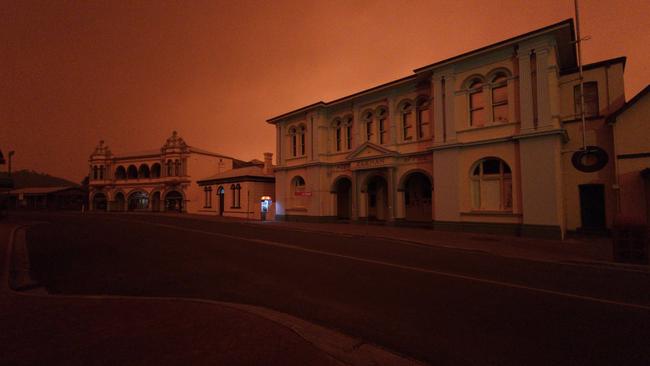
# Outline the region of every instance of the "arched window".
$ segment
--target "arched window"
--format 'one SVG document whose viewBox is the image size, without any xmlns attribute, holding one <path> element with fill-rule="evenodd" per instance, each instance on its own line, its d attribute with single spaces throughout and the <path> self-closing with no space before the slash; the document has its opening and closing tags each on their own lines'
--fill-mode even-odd
<svg viewBox="0 0 650 366">
<path fill-rule="evenodd" d="M 161 165 L 158 163 L 154 163 L 151 168 L 151 177 L 154 178 L 159 178 L 161 174 Z"/>
<path fill-rule="evenodd" d="M 418 139 L 423 139 L 429 136 L 430 116 L 430 102 L 427 97 L 423 97 L 418 100 L 417 104 L 416 129 Z"/>
<path fill-rule="evenodd" d="M 93 166 L 93 179 L 98 179 L 98 168 L 97 166 Z"/>
<path fill-rule="evenodd" d="M 150 171 L 148 165 L 144 164 L 141 164 L 139 168 L 139 177 L 144 178 L 150 178 Z"/>
<path fill-rule="evenodd" d="M 301 125 L 298 130 L 300 142 L 300 152 L 301 156 L 304 156 L 306 152 L 306 139 L 305 141 L 306 135 L 306 127 L 302 125 Z"/>
<path fill-rule="evenodd" d="M 291 155 L 294 157 L 298 156 L 297 155 L 297 143 L 296 128 L 292 126 L 289 130 L 290 141 L 291 147 Z"/>
<path fill-rule="evenodd" d="M 379 133 L 379 144 L 383 144 L 387 143 L 388 130 L 387 119 L 387 111 L 385 108 L 381 107 L 377 112 L 378 125 Z"/>
<path fill-rule="evenodd" d="M 102 180 L 104 179 L 104 173 L 105 169 L 104 165 L 101 165 L 99 168 L 99 179 Z"/>
<path fill-rule="evenodd" d="M 121 180 L 126 179 L 126 169 L 123 167 L 125 166 L 118 166 L 115 171 L 115 178 L 119 180 Z"/>
<path fill-rule="evenodd" d="M 365 140 L 369 142 L 372 140 L 372 137 L 374 133 L 373 118 L 373 113 L 370 111 L 368 111 L 364 113 L 363 119 L 365 127 Z"/>
<path fill-rule="evenodd" d="M 127 170 L 127 178 L 130 179 L 137 179 L 138 177 L 138 171 L 135 165 L 130 165 Z"/>
<path fill-rule="evenodd" d="M 484 124 L 485 122 L 484 98 L 483 93 L 483 82 L 479 79 L 475 79 L 470 83 L 469 90 L 469 103 L 470 125 L 475 126 Z"/>
<path fill-rule="evenodd" d="M 402 129 L 403 133 L 403 140 L 406 141 L 412 140 L 413 136 L 411 130 L 413 126 L 412 116 L 413 114 L 412 107 L 412 103 L 407 101 L 402 104 L 400 109 Z"/>
<path fill-rule="evenodd" d="M 167 161 L 167 176 L 173 176 L 173 172 L 174 166 L 173 167 L 173 162 L 171 159 Z"/>
<path fill-rule="evenodd" d="M 336 119 L 333 124 L 334 125 L 335 135 L 335 147 L 336 151 L 341 151 L 342 145 L 342 122 L 340 119 Z"/>
<path fill-rule="evenodd" d="M 507 80 L 507 76 L 503 73 L 498 73 L 492 80 L 491 86 L 492 96 L 492 120 L 495 122 L 508 122 L 508 103 Z"/>
<path fill-rule="evenodd" d="M 236 198 L 236 193 L 235 186 L 234 184 L 230 186 L 230 188 L 232 196 L 232 208 L 237 207 L 235 206 Z"/>
<path fill-rule="evenodd" d="M 353 120 L 352 116 L 348 116 L 345 120 L 346 140 L 346 149 L 350 150 L 352 147 L 352 138 Z"/>
<path fill-rule="evenodd" d="M 496 158 L 486 158 L 476 163 L 473 168 L 470 176 L 471 182 L 472 209 L 477 210 L 500 211 L 508 211 L 512 210 L 512 175 L 510 167 L 503 160 Z"/>
</svg>

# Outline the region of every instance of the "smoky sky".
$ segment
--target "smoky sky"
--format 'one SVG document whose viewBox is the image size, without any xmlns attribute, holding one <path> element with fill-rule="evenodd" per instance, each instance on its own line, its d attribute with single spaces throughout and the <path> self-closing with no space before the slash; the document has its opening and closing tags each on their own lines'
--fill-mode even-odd
<svg viewBox="0 0 650 366">
<path fill-rule="evenodd" d="M 569 0 L 527 1 L 474 1 L 35 1 L 7 1 L 0 8 L 0 151 L 15 150 L 14 165 L 16 169 L 28 168 L 79 181 L 87 174 L 87 158 L 101 138 L 116 153 L 159 148 L 174 129 L 191 145 L 247 160 L 261 158 L 264 151 L 275 152 L 275 130 L 265 119 L 320 100 L 330 100 L 411 74 L 412 69 L 573 17 L 573 2 Z M 620 1 L 581 0 L 580 6 L 582 33 L 592 37 L 583 46 L 585 63 L 621 56 L 628 56 L 625 80 L 628 99 L 650 82 L 650 31 L 650 2 L 640 0 Z"/>
</svg>

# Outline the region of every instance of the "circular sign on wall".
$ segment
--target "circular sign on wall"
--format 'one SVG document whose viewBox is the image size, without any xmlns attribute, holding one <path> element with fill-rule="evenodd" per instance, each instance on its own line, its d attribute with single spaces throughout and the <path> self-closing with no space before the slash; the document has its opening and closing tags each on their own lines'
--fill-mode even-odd
<svg viewBox="0 0 650 366">
<path fill-rule="evenodd" d="M 578 170 L 584 172 L 595 172 L 601 170 L 607 164 L 609 159 L 607 152 L 603 149 L 599 147 L 595 146 L 587 146 L 586 150 L 581 150 L 574 153 L 571 160 L 574 167 Z"/>
</svg>

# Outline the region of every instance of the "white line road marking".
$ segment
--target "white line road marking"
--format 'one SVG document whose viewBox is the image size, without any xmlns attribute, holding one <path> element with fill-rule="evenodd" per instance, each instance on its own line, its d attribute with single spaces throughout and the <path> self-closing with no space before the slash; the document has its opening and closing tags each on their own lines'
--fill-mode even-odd
<svg viewBox="0 0 650 366">
<path fill-rule="evenodd" d="M 128 220 L 112 218 L 114 220 L 132 223 L 139 223 L 178 230 L 231 239 L 256 243 L 264 245 L 277 247 L 310 253 L 344 259 L 365 263 L 378 265 L 405 270 L 418 272 L 482 283 L 498 286 L 552 295 L 569 298 L 637 309 L 650 311 L 650 306 L 623 302 L 599 298 L 533 287 L 506 282 L 498 281 L 454 273 L 439 271 L 418 267 L 403 265 L 382 261 L 334 253 L 292 245 L 268 240 L 248 238 L 196 229 L 187 228 L 180 226 L 136 220 Z"/>
</svg>

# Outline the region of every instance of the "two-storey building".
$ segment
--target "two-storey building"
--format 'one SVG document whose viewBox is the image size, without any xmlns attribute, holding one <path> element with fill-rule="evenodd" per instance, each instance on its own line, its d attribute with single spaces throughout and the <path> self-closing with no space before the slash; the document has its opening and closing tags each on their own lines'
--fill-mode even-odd
<svg viewBox="0 0 650 366">
<path fill-rule="evenodd" d="M 613 146 L 611 129 L 604 117 L 624 104 L 623 74 L 626 58 L 614 59 L 584 66 L 584 85 L 580 87 L 573 20 L 564 21 L 414 70 L 412 75 L 329 102 L 319 102 L 267 120 L 276 127 L 277 145 L 276 190 L 276 218 L 288 220 L 325 220 L 340 219 L 427 223 L 437 228 L 510 233 L 561 238 L 567 230 L 605 230 L 611 225 L 615 211 L 614 173 L 611 161 Z M 581 89 L 584 96 L 585 128 L 583 134 Z"/>
<path fill-rule="evenodd" d="M 203 190 L 195 183 L 197 179 L 232 169 L 242 162 L 233 158 L 190 146 L 175 131 L 160 149 L 122 154 L 113 154 L 102 140 L 89 159 L 89 196 L 90 208 L 94 210 L 123 211 L 165 211 L 196 212 L 203 207 Z"/>
</svg>

